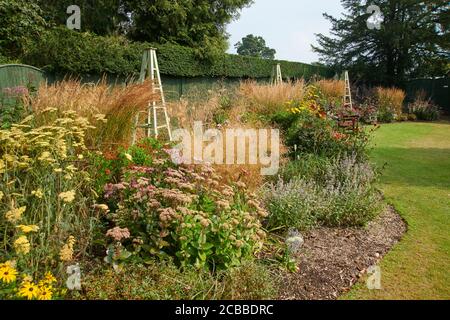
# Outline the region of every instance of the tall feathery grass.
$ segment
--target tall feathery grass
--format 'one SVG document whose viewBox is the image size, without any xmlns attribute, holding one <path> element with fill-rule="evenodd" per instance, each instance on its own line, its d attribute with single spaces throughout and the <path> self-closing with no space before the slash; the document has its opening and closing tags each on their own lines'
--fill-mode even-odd
<svg viewBox="0 0 450 320">
<path fill-rule="evenodd" d="M 337 80 L 323 79 L 314 83 L 315 86 L 317 86 L 329 105 L 335 106 L 339 106 L 342 102 L 345 89 L 345 82 L 342 80 Z"/>
<path fill-rule="evenodd" d="M 405 99 L 406 95 L 404 91 L 400 89 L 396 88 L 390 88 L 377 87 L 375 90 L 375 95 L 379 110 L 382 112 L 390 112 L 394 113 L 398 116 L 402 114 L 403 107 L 403 103 Z"/>
<path fill-rule="evenodd" d="M 152 91 L 152 85 L 150 81 L 125 85 L 110 86 L 104 79 L 95 84 L 83 84 L 78 80 L 66 80 L 53 84 L 45 84 L 40 87 L 36 95 L 29 97 L 27 102 L 30 107 L 37 115 L 37 119 L 44 124 L 53 120 L 40 115 L 47 115 L 43 110 L 56 109 L 60 114 L 69 111 L 74 112 L 79 116 L 87 118 L 95 127 L 86 133 L 86 145 L 90 148 L 107 148 L 114 145 L 126 144 L 130 141 L 134 125 L 135 117 L 139 112 L 146 110 L 150 101 L 159 99 Z"/>
<path fill-rule="evenodd" d="M 285 82 L 277 85 L 263 84 L 259 84 L 254 81 L 250 81 L 242 82 L 239 89 L 239 94 L 246 99 L 248 99 L 251 104 L 251 111 L 265 115 L 271 114 L 285 109 L 285 103 L 292 100 L 302 100 L 305 93 L 306 86 L 304 80 L 299 80 L 294 82 Z"/>
</svg>

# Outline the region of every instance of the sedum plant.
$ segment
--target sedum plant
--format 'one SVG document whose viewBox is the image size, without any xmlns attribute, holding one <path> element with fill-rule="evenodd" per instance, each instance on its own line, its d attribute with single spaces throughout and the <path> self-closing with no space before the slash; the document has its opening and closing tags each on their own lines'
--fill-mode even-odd
<svg viewBox="0 0 450 320">
<path fill-rule="evenodd" d="M 169 160 L 167 153 L 165 158 L 154 159 L 151 166 L 135 165 L 132 157 L 129 153 L 130 166 L 124 170 L 123 179 L 118 183 L 106 185 L 104 197 L 110 211 L 108 216 L 111 228 L 106 235 L 111 239 L 108 248 L 107 261 L 118 267 L 126 260 L 132 258 L 145 261 L 154 257 L 174 259 L 177 264 L 183 267 L 193 265 L 197 268 L 207 268 L 213 270 L 225 269 L 240 264 L 242 260 L 249 258 L 261 247 L 265 234 L 261 224 L 261 219 L 268 215 L 260 205 L 255 195 L 247 194 L 244 184 L 238 182 L 235 186 L 223 185 L 220 178 L 210 166 L 202 165 L 196 166 L 176 165 Z"/>
</svg>

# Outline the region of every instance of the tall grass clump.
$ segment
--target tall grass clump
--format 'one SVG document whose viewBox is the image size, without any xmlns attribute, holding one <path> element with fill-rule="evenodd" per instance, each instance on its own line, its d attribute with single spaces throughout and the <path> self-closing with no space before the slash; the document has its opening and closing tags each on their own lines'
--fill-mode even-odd
<svg viewBox="0 0 450 320">
<path fill-rule="evenodd" d="M 416 117 L 417 120 L 428 121 L 434 121 L 439 119 L 441 115 L 441 109 L 430 100 L 426 98 L 426 92 L 422 90 L 416 93 L 416 97 L 414 101 L 408 105 L 408 112 Z"/>
<path fill-rule="evenodd" d="M 323 96 L 326 101 L 328 108 L 338 107 L 342 105 L 345 88 L 345 82 L 342 80 L 323 79 L 315 82 L 314 84 L 319 90 Z"/>
<path fill-rule="evenodd" d="M 40 87 L 36 95 L 29 98 L 28 103 L 33 111 L 39 115 L 45 110 L 54 109 L 60 114 L 69 111 L 73 111 L 79 116 L 86 118 L 90 123 L 94 124 L 95 128 L 90 128 L 85 135 L 86 145 L 90 148 L 106 148 L 112 145 L 130 143 L 135 117 L 138 112 L 146 110 L 150 101 L 157 99 L 157 95 L 153 94 L 150 81 L 125 85 L 110 86 L 104 79 L 95 84 L 83 84 L 78 80 L 65 80 L 51 85 L 45 84 Z M 46 113 L 37 117 L 42 124 L 53 121 L 55 118 L 45 118 L 50 114 Z"/>
<path fill-rule="evenodd" d="M 397 119 L 402 113 L 403 107 L 403 103 L 405 99 L 406 95 L 404 91 L 400 89 L 396 88 L 389 88 L 377 87 L 374 92 L 377 105 L 378 105 L 378 119 L 383 122 L 390 122 Z"/>
<path fill-rule="evenodd" d="M 302 80 L 298 80 L 294 82 L 284 82 L 276 85 L 266 84 L 259 84 L 254 81 L 246 81 L 241 83 L 239 90 L 239 94 L 250 102 L 251 107 L 249 111 L 264 115 L 268 115 L 285 110 L 285 103 L 293 100 L 298 101 L 302 100 L 305 93 L 305 82 Z"/>
<path fill-rule="evenodd" d="M 266 205 L 269 211 L 268 228 L 286 228 L 293 227 L 304 230 L 317 226 L 341 227 L 346 226 L 362 226 L 376 216 L 380 208 L 380 201 L 373 184 L 377 176 L 373 168 L 366 162 L 358 162 L 355 156 L 345 156 L 334 159 L 329 159 L 325 169 L 323 162 L 318 162 L 314 159 L 309 160 L 317 162 L 310 166 L 306 165 L 300 167 L 301 169 L 315 167 L 314 171 L 322 173 L 320 178 L 312 176 L 295 175 L 288 180 L 279 179 L 278 182 L 269 184 L 263 192 Z"/>
</svg>

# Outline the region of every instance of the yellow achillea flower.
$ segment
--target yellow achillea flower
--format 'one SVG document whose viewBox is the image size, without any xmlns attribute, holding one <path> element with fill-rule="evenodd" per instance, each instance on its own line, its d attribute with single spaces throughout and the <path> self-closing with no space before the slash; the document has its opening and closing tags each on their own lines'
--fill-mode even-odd
<svg viewBox="0 0 450 320">
<path fill-rule="evenodd" d="M 64 245 L 60 251 L 60 260 L 66 262 L 71 261 L 73 258 L 73 248 L 76 241 L 74 237 L 73 236 L 69 236 L 67 244 Z"/>
<path fill-rule="evenodd" d="M 26 236 L 20 236 L 14 243 L 14 247 L 18 254 L 25 254 L 29 253 L 30 249 L 30 244 Z"/>
<path fill-rule="evenodd" d="M 0 193 L 0 202 L 3 198 L 4 194 L 1 190 Z"/>
<path fill-rule="evenodd" d="M 25 274 L 23 276 L 23 281 L 26 282 L 32 282 L 33 280 L 32 276 Z"/>
<path fill-rule="evenodd" d="M 24 233 L 37 232 L 39 229 L 39 227 L 35 225 L 19 225 L 15 227 L 18 228 Z"/>
<path fill-rule="evenodd" d="M 32 190 L 31 194 L 36 197 L 40 199 L 42 199 L 43 195 L 43 192 L 41 188 L 38 189 L 33 191 Z"/>
<path fill-rule="evenodd" d="M 50 152 L 46 151 L 44 151 L 40 156 L 38 159 L 39 161 L 46 162 L 53 162 L 54 160 L 51 155 Z"/>
<path fill-rule="evenodd" d="M 32 300 L 32 299 L 37 297 L 39 293 L 40 290 L 39 289 L 36 285 L 30 282 L 23 282 L 18 292 L 18 295 L 21 297 L 27 298 L 28 300 Z"/>
<path fill-rule="evenodd" d="M 12 223 L 15 223 L 20 220 L 22 215 L 26 210 L 26 206 L 23 206 L 23 207 L 11 209 L 10 211 L 6 212 L 5 216 L 8 221 Z"/>
<path fill-rule="evenodd" d="M 72 191 L 63 192 L 59 194 L 59 198 L 63 200 L 63 201 L 67 203 L 71 203 L 75 198 L 75 191 L 71 190 Z"/>
<path fill-rule="evenodd" d="M 0 268 L 0 280 L 6 283 L 10 283 L 16 281 L 17 275 L 17 271 L 12 267 L 5 264 L 1 267 Z"/>
</svg>

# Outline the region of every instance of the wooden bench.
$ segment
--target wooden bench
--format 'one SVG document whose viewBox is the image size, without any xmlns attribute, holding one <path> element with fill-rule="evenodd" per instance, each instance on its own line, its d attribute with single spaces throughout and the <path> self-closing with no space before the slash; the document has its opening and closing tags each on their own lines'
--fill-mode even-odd
<svg viewBox="0 0 450 320">
<path fill-rule="evenodd" d="M 357 132 L 359 129 L 359 116 L 355 115 L 351 116 L 341 116 L 338 120 L 338 126 L 341 128 L 345 129 L 345 131 L 352 132 Z"/>
</svg>

